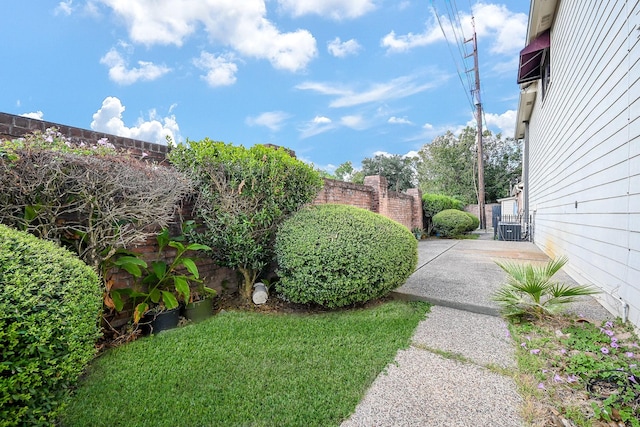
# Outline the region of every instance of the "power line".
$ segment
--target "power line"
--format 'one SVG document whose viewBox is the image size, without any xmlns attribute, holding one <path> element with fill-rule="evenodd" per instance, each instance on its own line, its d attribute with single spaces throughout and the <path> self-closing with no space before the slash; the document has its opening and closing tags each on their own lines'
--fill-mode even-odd
<svg viewBox="0 0 640 427">
<path fill-rule="evenodd" d="M 451 43 L 450 42 L 439 15 L 437 11 L 433 0 L 431 0 L 431 4 L 432 8 L 444 37 L 447 43 L 446 43 L 454 63 L 461 84 L 464 90 L 471 109 L 472 110 L 474 109 L 474 105 L 469 95 L 468 89 L 463 80 L 459 65 L 455 55 L 451 47 Z M 468 75 L 466 72 L 466 66 L 465 68 L 465 73 L 467 76 L 468 81 Z M 462 63 L 464 64 L 464 54 Z M 457 40 L 455 45 L 458 45 Z"/>
</svg>

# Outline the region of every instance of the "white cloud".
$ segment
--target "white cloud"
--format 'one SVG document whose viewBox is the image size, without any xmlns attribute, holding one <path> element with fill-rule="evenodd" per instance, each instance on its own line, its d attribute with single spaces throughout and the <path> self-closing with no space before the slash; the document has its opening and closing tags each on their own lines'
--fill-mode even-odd
<svg viewBox="0 0 640 427">
<path fill-rule="evenodd" d="M 409 33 L 405 35 L 397 36 L 394 30 L 392 31 L 381 39 L 381 46 L 387 48 L 387 52 L 404 52 L 417 47 L 425 46 L 444 39 L 443 35 L 439 27 L 430 26 L 425 32 L 418 34 Z"/>
<path fill-rule="evenodd" d="M 393 124 L 405 124 L 412 125 L 413 123 L 405 117 L 400 118 L 398 117 L 393 116 L 388 119 L 388 123 Z"/>
<path fill-rule="evenodd" d="M 493 129 L 497 128 L 502 135 L 508 137 L 512 137 L 515 131 L 516 117 L 516 110 L 508 110 L 501 114 L 485 113 L 485 119 L 488 127 L 493 128 Z"/>
<path fill-rule="evenodd" d="M 326 132 L 334 129 L 337 127 L 330 118 L 323 116 L 315 116 L 314 119 L 306 123 L 299 129 L 300 133 L 300 139 L 304 139 Z"/>
<path fill-rule="evenodd" d="M 208 85 L 212 87 L 233 85 L 237 81 L 236 74 L 238 69 L 237 65 L 233 62 L 233 55 L 224 55 L 216 56 L 210 53 L 202 51 L 200 57 L 193 60 L 194 65 L 201 69 L 206 71 L 205 75 L 201 76 L 207 83 Z"/>
<path fill-rule="evenodd" d="M 25 117 L 39 120 L 43 120 L 44 114 L 43 112 L 38 110 L 37 112 L 32 112 L 21 114 L 22 117 Z"/>
<path fill-rule="evenodd" d="M 99 60 L 101 63 L 109 67 L 109 78 L 116 83 L 123 85 L 129 85 L 141 81 L 151 81 L 161 77 L 172 70 L 164 65 L 156 65 L 151 62 L 143 61 L 138 61 L 139 68 L 127 68 L 127 62 L 119 52 L 113 48 Z"/>
<path fill-rule="evenodd" d="M 347 1 L 343 0 L 277 0 L 281 8 L 295 17 L 310 14 L 315 14 L 337 20 L 357 18 L 375 9 L 377 3 L 373 0 L 351 0 Z"/>
<path fill-rule="evenodd" d="M 356 130 L 361 130 L 365 129 L 369 126 L 361 115 L 349 115 L 341 117 L 340 122 L 342 125 Z"/>
<path fill-rule="evenodd" d="M 337 37 L 328 43 L 327 48 L 329 53 L 334 56 L 342 58 L 347 56 L 356 54 L 360 51 L 362 47 L 355 39 L 351 39 L 342 43 L 341 38 Z"/>
<path fill-rule="evenodd" d="M 335 108 L 355 106 L 368 103 L 379 102 L 394 99 L 399 99 L 413 95 L 435 87 L 443 81 L 446 77 L 437 77 L 431 81 L 426 83 L 422 83 L 416 82 L 416 78 L 411 76 L 405 76 L 383 83 L 377 83 L 362 91 L 358 92 L 354 90 L 338 86 L 334 86 L 324 83 L 308 82 L 297 85 L 296 88 L 302 90 L 311 90 L 326 95 L 337 95 L 338 97 L 330 102 L 330 106 Z"/>
<path fill-rule="evenodd" d="M 244 0 L 240 2 L 229 0 L 185 0 L 178 2 L 171 0 L 99 0 L 112 9 L 126 24 L 132 41 L 150 46 L 157 44 L 182 46 L 186 38 L 193 34 L 198 28 L 204 28 L 211 42 L 230 47 L 242 55 L 268 60 L 274 68 L 286 70 L 294 72 L 305 69 L 307 65 L 317 54 L 316 40 L 309 31 L 301 29 L 291 32 L 280 32 L 276 26 L 266 18 L 266 6 L 264 0 Z"/>
<path fill-rule="evenodd" d="M 73 11 L 73 0 L 66 0 L 68 1 L 63 1 L 59 2 L 57 7 L 55 8 L 54 13 L 55 15 L 59 15 L 61 14 L 67 16 L 71 15 Z"/>
<path fill-rule="evenodd" d="M 492 53 L 508 55 L 518 51 L 523 48 L 525 41 L 528 19 L 526 14 L 522 13 L 512 13 L 505 5 L 477 3 L 472 7 L 475 18 L 476 28 L 479 37 L 490 36 L 494 38 L 493 42 L 490 49 Z M 467 16 L 464 19 L 466 24 L 470 29 L 471 21 L 470 17 Z"/>
<path fill-rule="evenodd" d="M 149 111 L 149 120 L 139 119 L 135 127 L 127 127 L 124 123 L 122 116 L 125 108 L 117 97 L 108 97 L 104 99 L 101 107 L 93 116 L 93 120 L 91 123 L 91 129 L 100 132 L 108 133 L 124 137 L 162 144 L 166 144 L 166 136 L 170 137 L 174 142 L 180 142 L 179 127 L 174 115 L 158 118 L 155 110 Z"/>
<path fill-rule="evenodd" d="M 275 111 L 271 112 L 265 112 L 255 117 L 248 117 L 245 122 L 250 126 L 264 126 L 268 128 L 272 131 L 278 131 L 282 126 L 284 121 L 290 117 L 290 115 L 284 112 L 280 111 Z"/>
<path fill-rule="evenodd" d="M 313 119 L 313 123 L 321 124 L 325 124 L 333 122 L 330 120 L 332 119 L 322 116 L 317 116 Z"/>
<path fill-rule="evenodd" d="M 478 2 L 472 6 L 472 14 L 460 13 L 459 18 L 462 28 L 462 35 L 458 32 L 458 37 L 470 38 L 473 33 L 472 16 L 475 16 L 475 28 L 479 39 L 491 38 L 490 52 L 495 54 L 510 55 L 523 48 L 528 19 L 526 14 L 512 12 L 504 5 L 482 3 Z M 443 15 L 439 17 L 443 28 L 441 29 L 436 16 L 425 23 L 425 30 L 419 34 L 410 33 L 403 35 L 397 35 L 393 30 L 382 39 L 381 44 L 389 52 L 401 52 L 428 45 L 445 39 L 442 29 L 447 32 L 447 37 L 451 43 L 456 39 L 452 29 L 451 22 L 448 17 Z"/>
</svg>

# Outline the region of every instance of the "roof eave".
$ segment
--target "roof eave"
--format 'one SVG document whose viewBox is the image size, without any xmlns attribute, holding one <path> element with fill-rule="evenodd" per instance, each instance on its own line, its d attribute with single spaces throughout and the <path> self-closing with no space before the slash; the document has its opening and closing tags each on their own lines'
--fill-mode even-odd
<svg viewBox="0 0 640 427">
<path fill-rule="evenodd" d="M 559 0 L 532 0 L 530 8 L 528 27 L 525 46 L 530 43 L 543 32 L 551 28 Z M 515 133 L 515 138 L 520 139 L 524 137 L 525 122 L 529 121 L 531 116 L 536 96 L 538 83 L 535 81 L 520 84 L 520 92 Z"/>
</svg>

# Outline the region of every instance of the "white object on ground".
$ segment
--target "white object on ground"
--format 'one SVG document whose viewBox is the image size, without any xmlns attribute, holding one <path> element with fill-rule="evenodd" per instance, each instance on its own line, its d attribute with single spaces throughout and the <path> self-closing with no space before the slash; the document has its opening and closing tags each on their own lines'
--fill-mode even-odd
<svg viewBox="0 0 640 427">
<path fill-rule="evenodd" d="M 268 299 L 268 291 L 266 287 L 263 283 L 259 282 L 254 284 L 254 288 L 252 298 L 254 304 L 258 305 L 266 303 Z"/>
</svg>

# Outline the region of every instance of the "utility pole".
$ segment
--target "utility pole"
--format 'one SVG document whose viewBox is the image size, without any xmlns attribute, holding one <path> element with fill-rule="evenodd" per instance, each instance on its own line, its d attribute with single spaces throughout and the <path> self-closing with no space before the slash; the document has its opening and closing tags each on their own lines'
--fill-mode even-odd
<svg viewBox="0 0 640 427">
<path fill-rule="evenodd" d="M 477 135 L 477 148 L 478 170 L 478 202 L 480 225 L 480 229 L 486 230 L 485 195 L 484 168 L 483 143 L 482 140 L 482 106 L 480 92 L 480 81 L 478 61 L 477 36 L 475 29 L 475 24 L 474 19 L 472 16 L 473 33 L 473 37 L 464 41 L 467 43 L 473 41 L 473 53 L 466 57 L 473 56 L 474 60 L 475 82 L 475 89 L 471 91 L 474 96 L 476 109 Z M 469 73 L 471 70 L 467 70 Z"/>
</svg>

